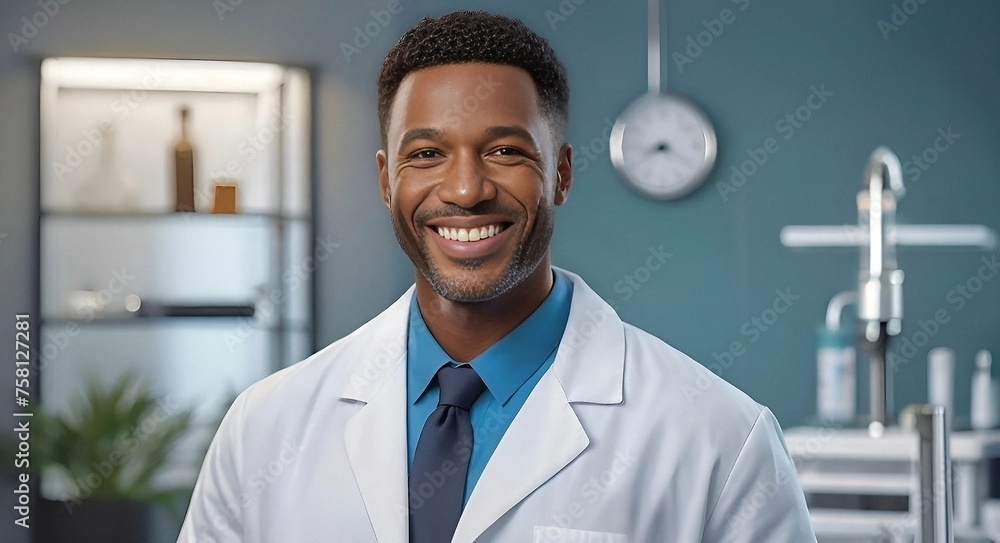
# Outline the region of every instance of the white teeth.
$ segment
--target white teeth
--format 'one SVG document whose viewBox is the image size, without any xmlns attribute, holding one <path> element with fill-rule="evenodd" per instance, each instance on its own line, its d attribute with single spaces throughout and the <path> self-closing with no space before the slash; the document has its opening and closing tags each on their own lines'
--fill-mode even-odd
<svg viewBox="0 0 1000 543">
<path fill-rule="evenodd" d="M 464 242 L 471 242 L 483 240 L 503 232 L 503 227 L 498 225 L 490 225 L 482 227 L 470 229 L 443 227 L 436 227 L 438 234 L 446 239 Z"/>
</svg>

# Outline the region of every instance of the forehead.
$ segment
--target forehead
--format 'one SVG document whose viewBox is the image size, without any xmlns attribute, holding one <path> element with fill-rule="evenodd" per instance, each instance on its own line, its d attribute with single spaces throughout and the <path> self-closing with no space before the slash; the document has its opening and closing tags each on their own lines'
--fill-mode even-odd
<svg viewBox="0 0 1000 543">
<path fill-rule="evenodd" d="M 444 132 L 471 131 L 494 125 L 516 125 L 531 129 L 543 119 L 538 94 L 533 80 L 525 70 L 513 66 L 479 63 L 465 63 L 437 66 L 412 72 L 403 79 L 397 92 L 389 117 L 388 136 L 390 141 L 395 141 L 403 132 L 416 128 L 434 128 Z"/>
</svg>

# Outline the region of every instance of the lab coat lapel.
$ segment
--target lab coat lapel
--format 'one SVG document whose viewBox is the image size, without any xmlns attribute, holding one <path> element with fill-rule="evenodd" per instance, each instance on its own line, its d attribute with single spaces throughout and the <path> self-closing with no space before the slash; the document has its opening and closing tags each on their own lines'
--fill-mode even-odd
<svg viewBox="0 0 1000 543">
<path fill-rule="evenodd" d="M 574 290 L 569 318 L 553 365 L 539 381 L 512 422 L 487 464 L 468 501 L 453 539 L 453 543 L 471 543 L 503 515 L 578 457 L 591 442 L 571 403 L 621 404 L 625 353 L 624 326 L 613 310 L 576 275 L 560 270 L 573 282 Z"/>
<path fill-rule="evenodd" d="M 345 443 L 348 457 L 371 523 L 378 541 L 406 541 L 408 537 L 406 415 L 406 331 L 411 290 L 359 332 L 353 353 L 345 353 L 346 358 L 355 361 L 355 368 L 340 399 L 364 404 L 347 422 L 345 430 Z"/>
<path fill-rule="evenodd" d="M 577 457 L 589 445 L 589 439 L 553 374 L 548 373 L 536 385 L 505 434 L 472 492 L 453 539 L 454 543 L 470 543 L 505 513 Z"/>
</svg>

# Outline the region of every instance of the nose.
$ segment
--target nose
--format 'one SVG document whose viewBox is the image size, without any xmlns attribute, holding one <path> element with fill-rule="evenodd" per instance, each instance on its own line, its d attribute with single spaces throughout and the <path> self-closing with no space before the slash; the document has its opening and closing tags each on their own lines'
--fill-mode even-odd
<svg viewBox="0 0 1000 543">
<path fill-rule="evenodd" d="M 482 158 L 477 153 L 461 151 L 455 154 L 450 161 L 449 167 L 444 171 L 444 178 L 439 186 L 438 195 L 442 202 L 453 204 L 466 208 L 471 208 L 480 203 L 495 198 L 497 194 L 496 187 L 487 174 L 487 168 Z"/>
</svg>

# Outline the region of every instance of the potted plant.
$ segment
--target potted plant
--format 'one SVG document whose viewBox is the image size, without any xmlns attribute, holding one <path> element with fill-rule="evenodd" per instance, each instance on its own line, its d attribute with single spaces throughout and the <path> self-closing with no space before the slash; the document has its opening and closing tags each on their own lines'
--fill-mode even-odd
<svg viewBox="0 0 1000 543">
<path fill-rule="evenodd" d="M 149 541 L 153 507 L 164 506 L 175 512 L 182 507 L 191 488 L 164 488 L 155 483 L 156 476 L 167 463 L 171 453 L 191 425 L 191 411 L 178 408 L 154 393 L 148 383 L 139 381 L 133 374 L 125 373 L 108 387 L 95 378 L 89 381 L 84 395 L 64 414 L 54 415 L 41 412 L 36 414 L 32 439 L 32 463 L 39 465 L 46 488 L 58 487 L 65 500 L 42 500 L 34 535 L 35 543 L 53 543 L 65 541 L 86 542 L 90 541 L 139 543 Z"/>
</svg>

